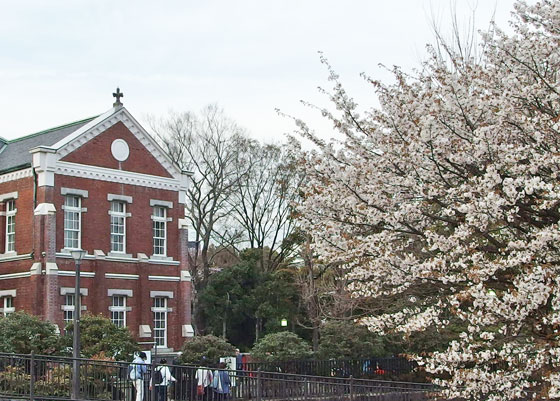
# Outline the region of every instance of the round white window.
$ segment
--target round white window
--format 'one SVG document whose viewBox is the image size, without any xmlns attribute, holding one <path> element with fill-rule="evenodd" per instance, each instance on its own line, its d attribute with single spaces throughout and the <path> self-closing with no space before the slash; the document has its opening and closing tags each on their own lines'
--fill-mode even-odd
<svg viewBox="0 0 560 401">
<path fill-rule="evenodd" d="M 115 159 L 121 162 L 126 160 L 128 158 L 129 154 L 129 147 L 127 143 L 122 139 L 117 139 L 112 142 L 111 149 L 112 154 Z"/>
</svg>

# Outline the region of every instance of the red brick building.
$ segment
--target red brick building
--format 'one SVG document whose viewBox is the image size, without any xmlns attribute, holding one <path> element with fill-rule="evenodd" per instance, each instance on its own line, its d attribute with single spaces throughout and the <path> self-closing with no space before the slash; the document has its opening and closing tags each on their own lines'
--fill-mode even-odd
<svg viewBox="0 0 560 401">
<path fill-rule="evenodd" d="M 184 217 L 184 204 L 189 174 L 179 169 L 117 99 L 113 108 L 101 115 L 10 141 L 0 139 L 0 273 L 0 311 L 4 314 L 19 310 L 25 310 L 57 324 L 61 328 L 73 318 L 74 304 L 75 263 L 70 254 L 72 249 L 82 249 L 87 252 L 81 263 L 81 310 L 110 317 L 115 324 L 128 327 L 139 341 L 158 340 L 158 352 L 177 350 L 186 338 L 193 335 L 191 323 L 191 278 L 187 261 L 187 226 Z"/>
</svg>

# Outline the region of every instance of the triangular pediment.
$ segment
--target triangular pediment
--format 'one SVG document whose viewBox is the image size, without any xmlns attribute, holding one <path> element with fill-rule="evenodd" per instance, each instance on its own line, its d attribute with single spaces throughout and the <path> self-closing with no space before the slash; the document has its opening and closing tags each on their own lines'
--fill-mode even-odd
<svg viewBox="0 0 560 401">
<path fill-rule="evenodd" d="M 50 147 L 56 152 L 57 159 L 61 161 L 145 174 L 178 179 L 181 175 L 181 171 L 154 139 L 134 118 L 123 106 L 112 109 L 96 118 Z"/>
</svg>

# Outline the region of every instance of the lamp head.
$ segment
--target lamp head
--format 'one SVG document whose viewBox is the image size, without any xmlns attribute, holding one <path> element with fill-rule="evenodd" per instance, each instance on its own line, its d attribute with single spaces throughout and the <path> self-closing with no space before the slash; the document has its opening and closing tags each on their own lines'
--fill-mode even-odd
<svg viewBox="0 0 560 401">
<path fill-rule="evenodd" d="M 78 262 L 82 260 L 86 252 L 85 250 L 78 249 L 76 250 L 72 250 L 70 251 L 71 255 L 74 260 L 74 261 Z"/>
</svg>

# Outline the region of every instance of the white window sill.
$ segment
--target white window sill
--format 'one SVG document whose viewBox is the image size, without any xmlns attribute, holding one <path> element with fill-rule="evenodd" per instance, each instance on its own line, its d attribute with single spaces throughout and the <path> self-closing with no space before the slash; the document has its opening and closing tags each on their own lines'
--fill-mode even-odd
<svg viewBox="0 0 560 401">
<path fill-rule="evenodd" d="M 29 259 L 33 256 L 32 255 L 31 253 L 25 254 L 18 254 L 15 252 L 10 252 L 6 253 L 0 254 L 0 262 L 14 261 L 15 260 Z"/>
<path fill-rule="evenodd" d="M 132 259 L 132 254 L 130 254 L 119 252 L 109 252 L 106 257 L 115 258 Z"/>
</svg>

